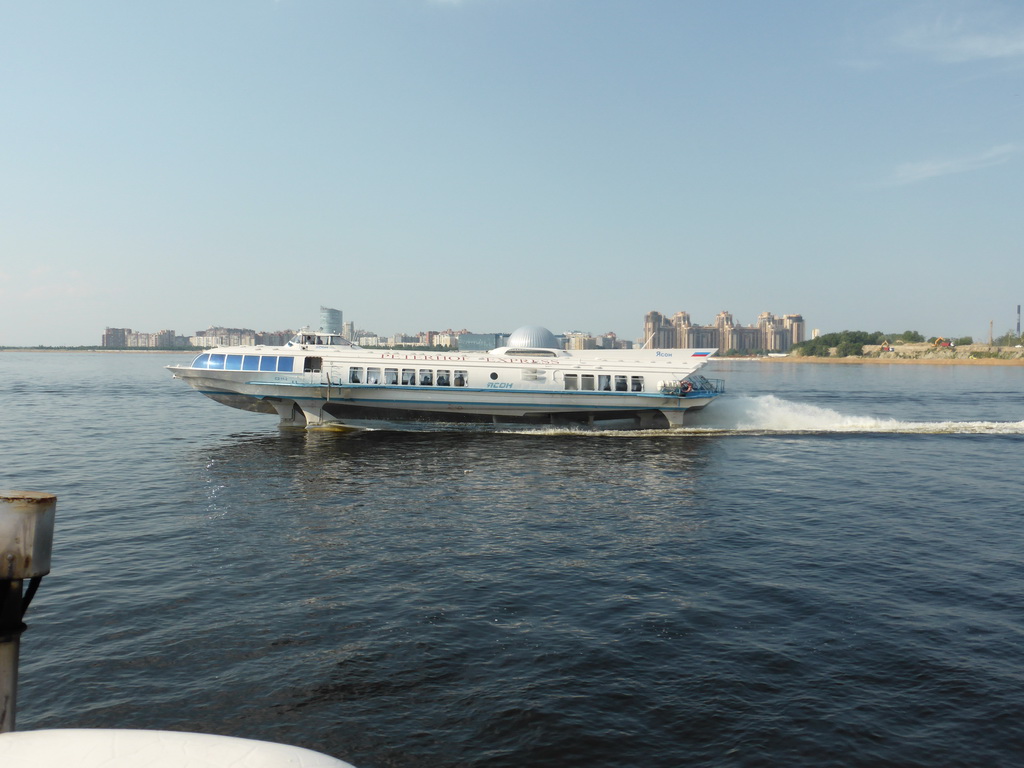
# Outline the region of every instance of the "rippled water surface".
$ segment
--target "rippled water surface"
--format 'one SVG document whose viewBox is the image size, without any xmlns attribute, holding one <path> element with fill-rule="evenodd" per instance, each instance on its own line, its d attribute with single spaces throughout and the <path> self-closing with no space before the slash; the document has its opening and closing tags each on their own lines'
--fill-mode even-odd
<svg viewBox="0 0 1024 768">
<path fill-rule="evenodd" d="M 730 391 L 684 431 L 669 433 L 500 432 L 478 428 L 336 434 L 278 430 L 274 418 L 220 407 L 171 379 L 163 367 L 182 355 L 0 352 L 0 488 L 56 492 L 60 498 L 53 566 L 31 607 L 22 646 L 18 728 L 119 727 L 194 730 L 284 742 L 323 751 L 360 766 L 974 766 L 1024 763 L 1024 491 L 1024 367 L 842 366 L 714 362 Z"/>
</svg>

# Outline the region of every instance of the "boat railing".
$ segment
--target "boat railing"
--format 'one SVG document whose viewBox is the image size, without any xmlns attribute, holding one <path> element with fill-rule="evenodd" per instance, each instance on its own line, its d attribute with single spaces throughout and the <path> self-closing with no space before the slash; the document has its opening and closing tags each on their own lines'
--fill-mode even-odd
<svg viewBox="0 0 1024 768">
<path fill-rule="evenodd" d="M 693 375 L 676 382 L 665 382 L 661 388 L 662 393 L 679 397 L 706 397 L 710 395 L 717 395 L 725 393 L 725 381 L 721 379 L 710 379 L 700 375 Z"/>
</svg>

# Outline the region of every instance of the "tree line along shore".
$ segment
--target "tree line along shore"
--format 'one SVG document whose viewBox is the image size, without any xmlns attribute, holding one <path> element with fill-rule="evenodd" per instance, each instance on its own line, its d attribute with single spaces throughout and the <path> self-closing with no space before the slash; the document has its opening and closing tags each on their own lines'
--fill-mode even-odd
<svg viewBox="0 0 1024 768">
<path fill-rule="evenodd" d="M 867 348 L 861 355 L 831 356 L 817 356 L 793 354 L 760 358 L 766 361 L 788 363 L 859 364 L 922 364 L 947 365 L 1024 365 L 1024 350 L 1017 348 L 1009 348 L 984 345 L 973 345 L 938 351 L 921 344 L 920 348 L 910 347 L 890 352 L 884 352 Z"/>
<path fill-rule="evenodd" d="M 974 364 L 997 365 L 1024 365 L 1024 337 L 1011 331 L 987 344 L 978 344 L 970 336 L 957 339 L 939 337 L 925 338 L 916 331 L 906 331 L 899 335 L 854 331 L 844 331 L 839 333 L 827 334 L 796 345 L 785 358 L 770 357 L 797 362 L 885 363 Z"/>
</svg>

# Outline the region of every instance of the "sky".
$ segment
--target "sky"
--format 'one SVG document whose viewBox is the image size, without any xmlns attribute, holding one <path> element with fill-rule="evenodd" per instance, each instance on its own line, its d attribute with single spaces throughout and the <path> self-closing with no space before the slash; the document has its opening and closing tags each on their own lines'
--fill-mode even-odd
<svg viewBox="0 0 1024 768">
<path fill-rule="evenodd" d="M 808 329 L 881 331 L 982 339 L 1015 328 L 1024 288 L 1024 3 L 779 0 L 185 0 L 167 3 L 0 0 L 0 346 L 97 345 L 106 326 L 190 334 L 213 325 L 275 330 L 318 324 L 320 305 L 336 307 L 359 328 L 387 334 L 449 329 L 504 333 L 529 324 L 637 339 L 647 311 L 689 312 L 694 323 L 709 325 L 722 310 L 747 326 L 762 312 L 803 315 Z"/>
</svg>

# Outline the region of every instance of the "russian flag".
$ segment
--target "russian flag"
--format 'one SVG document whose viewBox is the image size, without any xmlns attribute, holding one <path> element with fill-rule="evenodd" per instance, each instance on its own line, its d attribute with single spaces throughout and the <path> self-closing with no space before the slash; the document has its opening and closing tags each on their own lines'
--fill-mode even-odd
<svg viewBox="0 0 1024 768">
<path fill-rule="evenodd" d="M 696 352 L 692 353 L 692 356 L 697 357 L 704 357 L 709 356 L 709 352 L 703 351 L 705 352 Z"/>
</svg>

